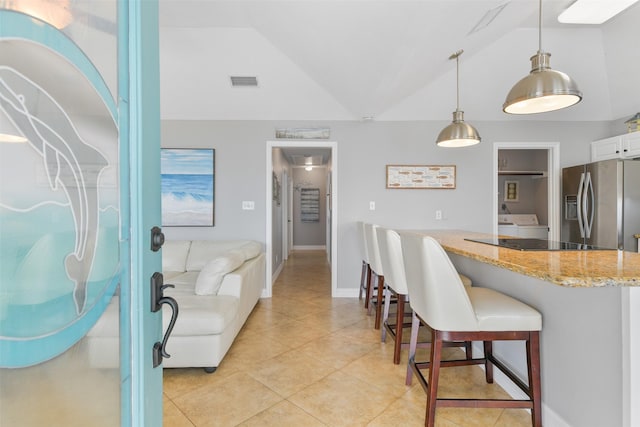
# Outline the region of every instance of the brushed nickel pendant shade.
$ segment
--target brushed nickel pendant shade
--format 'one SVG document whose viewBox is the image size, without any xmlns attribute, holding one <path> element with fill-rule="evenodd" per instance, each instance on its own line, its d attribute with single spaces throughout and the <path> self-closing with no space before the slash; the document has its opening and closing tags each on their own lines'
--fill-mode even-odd
<svg viewBox="0 0 640 427">
<path fill-rule="evenodd" d="M 552 54 L 542 51 L 541 43 L 542 0 L 539 0 L 539 48 L 537 53 L 530 58 L 532 65 L 531 73 L 515 84 L 507 96 L 503 107 L 503 111 L 510 114 L 532 114 L 559 110 L 573 105 L 581 101 L 582 95 L 575 82 L 567 74 L 550 68 L 549 59 Z"/>
<path fill-rule="evenodd" d="M 437 137 L 436 144 L 441 147 L 464 147 L 477 144 L 481 141 L 481 137 L 473 126 L 464 121 L 464 112 L 459 109 L 459 57 L 464 51 L 460 50 L 450 56 L 449 59 L 456 59 L 456 109 L 453 113 L 453 122 L 443 129 Z"/>
</svg>

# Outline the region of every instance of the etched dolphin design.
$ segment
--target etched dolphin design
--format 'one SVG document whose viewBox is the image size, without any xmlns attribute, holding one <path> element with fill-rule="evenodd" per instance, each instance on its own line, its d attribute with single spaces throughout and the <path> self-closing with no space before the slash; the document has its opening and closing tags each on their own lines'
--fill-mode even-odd
<svg viewBox="0 0 640 427">
<path fill-rule="evenodd" d="M 78 315 L 84 311 L 87 297 L 87 283 L 91 270 L 96 248 L 99 217 L 98 190 L 98 179 L 103 169 L 109 164 L 105 156 L 92 146 L 86 143 L 78 133 L 67 114 L 60 106 L 45 90 L 13 68 L 0 65 L 0 107 L 16 127 L 28 140 L 29 145 L 42 156 L 47 176 L 51 190 L 63 190 L 69 202 L 75 228 L 75 250 L 65 257 L 65 267 L 67 275 L 74 283 L 73 297 Z M 37 106 L 43 112 L 35 116 L 29 108 Z"/>
</svg>

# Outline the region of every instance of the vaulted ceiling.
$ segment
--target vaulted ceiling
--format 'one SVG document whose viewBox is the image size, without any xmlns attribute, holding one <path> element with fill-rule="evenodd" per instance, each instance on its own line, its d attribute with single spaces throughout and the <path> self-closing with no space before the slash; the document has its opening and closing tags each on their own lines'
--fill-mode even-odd
<svg viewBox="0 0 640 427">
<path fill-rule="evenodd" d="M 364 116 L 378 120 L 449 120 L 456 105 L 455 61 L 448 60 L 450 54 L 460 49 L 466 51 L 460 58 L 460 103 L 467 120 L 522 120 L 502 112 L 502 103 L 511 86 L 530 71 L 530 58 L 538 49 L 538 2 L 534 0 L 379 0 L 216 1 L 212 0 L 160 0 L 161 115 L 163 119 L 196 120 L 361 120 Z M 526 117 L 525 120 L 614 120 L 631 116 L 640 110 L 640 3 L 602 25 L 565 25 L 557 22 L 557 15 L 571 4 L 573 0 L 545 0 L 543 4 L 542 48 L 552 54 L 551 66 L 570 75 L 577 81 L 584 95 L 583 102 L 566 110 Z M 257 76 L 258 87 L 231 87 L 230 76 Z"/>
</svg>

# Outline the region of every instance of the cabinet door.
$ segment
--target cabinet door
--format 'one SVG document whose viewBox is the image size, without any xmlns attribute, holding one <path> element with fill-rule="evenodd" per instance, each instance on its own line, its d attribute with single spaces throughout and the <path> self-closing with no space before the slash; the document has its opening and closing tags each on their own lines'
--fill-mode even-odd
<svg viewBox="0 0 640 427">
<path fill-rule="evenodd" d="M 634 132 L 622 136 L 623 157 L 628 158 L 633 158 L 640 157 L 640 132 Z"/>
<path fill-rule="evenodd" d="M 621 157 L 621 136 L 618 136 L 591 142 L 591 160 L 592 162 L 611 159 L 616 159 Z"/>
</svg>

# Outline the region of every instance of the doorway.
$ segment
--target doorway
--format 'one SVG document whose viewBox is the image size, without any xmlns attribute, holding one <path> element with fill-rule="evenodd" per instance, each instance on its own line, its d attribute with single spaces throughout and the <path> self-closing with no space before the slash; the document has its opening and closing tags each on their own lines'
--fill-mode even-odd
<svg viewBox="0 0 640 427">
<path fill-rule="evenodd" d="M 510 214 L 537 214 L 541 224 L 546 223 L 549 229 L 547 237 L 551 240 L 559 240 L 559 143 L 514 143 L 505 142 L 493 144 L 493 234 L 499 234 L 499 224 L 501 215 Z M 527 156 L 517 155 L 527 152 Z M 542 208 L 541 204 L 546 204 L 546 209 Z M 518 161 L 525 157 L 527 161 Z M 539 199 L 544 196 L 544 200 Z"/>
<path fill-rule="evenodd" d="M 289 255 L 285 253 L 295 247 L 293 225 L 292 207 L 296 197 L 293 168 L 289 167 L 286 173 L 274 170 L 274 149 L 307 151 L 317 149 L 329 151 L 329 164 L 324 166 L 328 184 L 323 194 L 318 194 L 326 208 L 325 220 L 327 229 L 325 242 L 327 253 L 327 257 L 331 270 L 331 283 L 332 295 L 336 296 L 337 282 L 337 211 L 338 199 L 337 195 L 338 181 L 337 143 L 333 141 L 304 141 L 292 140 L 290 141 L 267 141 L 266 164 L 266 174 L 265 178 L 266 186 L 266 253 L 267 257 L 266 280 L 266 288 L 263 293 L 262 297 L 271 297 L 274 274 L 282 265 L 284 258 Z"/>
</svg>

